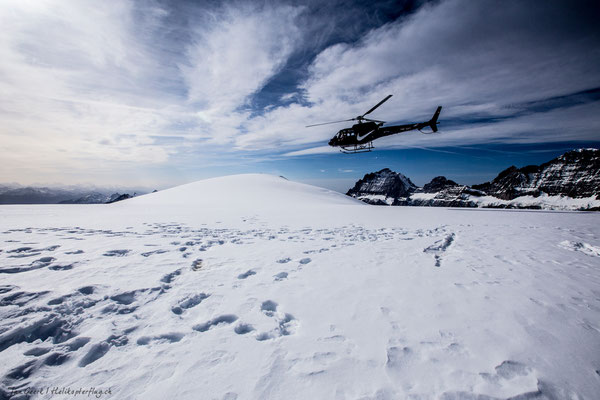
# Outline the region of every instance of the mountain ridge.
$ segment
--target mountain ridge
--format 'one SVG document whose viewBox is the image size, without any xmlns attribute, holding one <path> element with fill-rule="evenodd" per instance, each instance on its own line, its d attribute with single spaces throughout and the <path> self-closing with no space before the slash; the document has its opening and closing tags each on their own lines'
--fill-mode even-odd
<svg viewBox="0 0 600 400">
<path fill-rule="evenodd" d="M 13 204 L 101 204 L 113 201 L 123 195 L 110 189 L 94 189 L 66 187 L 31 186 L 9 185 L 0 185 L 0 204 L 6 205 Z"/>
<path fill-rule="evenodd" d="M 516 208 L 594 210 L 600 209 L 600 149 L 575 149 L 540 165 L 530 165 L 520 168 L 512 166 L 500 172 L 496 178 L 491 181 L 471 186 L 459 184 L 442 176 L 435 177 L 421 188 L 412 185 L 410 179 L 401 174 L 385 168 L 377 172 L 367 174 L 348 191 L 347 195 L 373 205 L 430 206 L 453 207 Z M 405 183 L 401 189 L 394 187 L 400 181 Z"/>
</svg>

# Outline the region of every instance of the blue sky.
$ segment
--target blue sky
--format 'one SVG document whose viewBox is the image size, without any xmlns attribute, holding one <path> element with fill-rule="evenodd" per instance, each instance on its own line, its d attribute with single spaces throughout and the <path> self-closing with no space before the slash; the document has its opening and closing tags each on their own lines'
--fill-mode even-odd
<svg viewBox="0 0 600 400">
<path fill-rule="evenodd" d="M 439 174 L 468 185 L 489 180 L 506 167 L 542 163 L 573 147 L 600 147 L 600 128 L 600 6 L 594 1 L 497 2 L 489 0 L 387 1 L 288 1 L 165 1 L 5 0 L 0 5 L 0 153 L 2 160 L 0 182 L 114 185 L 162 188 L 209 177 L 246 172 L 265 172 L 344 191 L 366 173 L 387 167 L 403 173 L 420 186 Z M 327 147 L 327 142 L 344 124 L 305 128 L 307 124 L 349 118 L 363 113 L 388 94 L 395 95 L 371 115 L 392 124 L 428 120 L 437 105 L 443 106 L 439 133 L 427 136 L 415 132 L 379 139 L 372 154 L 345 155 Z"/>
</svg>

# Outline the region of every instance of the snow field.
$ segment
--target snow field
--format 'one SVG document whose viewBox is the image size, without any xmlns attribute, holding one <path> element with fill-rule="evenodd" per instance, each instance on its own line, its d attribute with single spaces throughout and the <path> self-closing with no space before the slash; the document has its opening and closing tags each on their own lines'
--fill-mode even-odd
<svg viewBox="0 0 600 400">
<path fill-rule="evenodd" d="M 0 373 L 5 398 L 15 386 L 110 387 L 114 398 L 185 398 L 236 399 L 293 398 L 379 399 L 568 398 L 593 399 L 600 390 L 600 243 L 597 213 L 380 207 L 364 205 L 338 194 L 268 176 L 250 175 L 203 181 L 112 205 L 76 206 L 8 206 L 0 208 L 0 351 L 3 360 Z"/>
</svg>

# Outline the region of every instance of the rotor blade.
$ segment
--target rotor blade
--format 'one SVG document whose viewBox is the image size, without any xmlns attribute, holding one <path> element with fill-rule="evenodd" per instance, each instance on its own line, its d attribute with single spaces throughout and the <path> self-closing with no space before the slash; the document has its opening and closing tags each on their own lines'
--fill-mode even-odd
<svg viewBox="0 0 600 400">
<path fill-rule="evenodd" d="M 385 123 L 386 121 L 375 120 L 366 118 L 364 118 L 361 120 L 372 122 L 381 123 Z"/>
<path fill-rule="evenodd" d="M 309 125 L 304 127 L 311 127 L 323 125 L 338 123 L 352 121 L 356 119 L 354 118 L 350 119 L 344 120 L 330 122 L 315 124 Z"/>
<path fill-rule="evenodd" d="M 390 98 L 393 96 L 391 95 L 389 95 L 381 101 L 364 114 L 362 115 L 363 117 L 368 114 L 375 110 L 377 108 L 385 102 Z"/>
</svg>

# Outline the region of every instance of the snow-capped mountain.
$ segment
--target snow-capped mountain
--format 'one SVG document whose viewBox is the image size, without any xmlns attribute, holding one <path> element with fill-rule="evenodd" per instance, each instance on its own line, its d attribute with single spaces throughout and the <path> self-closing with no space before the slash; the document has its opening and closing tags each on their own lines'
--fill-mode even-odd
<svg viewBox="0 0 600 400">
<path fill-rule="evenodd" d="M 31 186 L 9 185 L 0 185 L 0 204 L 99 204 L 111 202 L 123 195 L 119 193 L 115 193 L 114 189 L 100 188 L 90 188 L 74 186 L 66 187 L 45 187 Z"/>
<path fill-rule="evenodd" d="M 491 182 L 473 186 L 473 188 L 481 190 L 488 194 L 504 200 L 511 200 L 521 196 L 532 196 L 536 197 L 543 193 L 551 196 L 559 195 L 577 198 L 596 196 L 600 193 L 600 149 L 578 149 L 566 153 L 540 166 L 532 165 L 521 168 L 511 167 L 503 171 Z"/>
<path fill-rule="evenodd" d="M 391 181 L 397 176 L 401 176 L 406 181 L 411 181 L 403 175 L 386 169 L 366 175 L 346 194 L 370 204 L 383 205 L 432 206 L 453 207 L 523 208 L 550 209 L 595 210 L 600 207 L 600 149 L 578 149 L 566 153 L 550 161 L 539 166 L 532 165 L 521 168 L 511 167 L 500 173 L 493 181 L 471 187 L 459 184 L 442 176 L 437 177 L 421 188 L 413 186 L 404 186 L 405 190 L 399 195 L 397 190 L 392 190 L 392 185 L 386 183 Z"/>
<path fill-rule="evenodd" d="M 412 183 L 409 178 L 400 173 L 394 172 L 386 168 L 374 173 L 366 174 L 362 179 L 356 182 L 355 186 L 348 191 L 347 195 L 366 202 L 370 204 L 383 205 L 396 205 L 417 189 L 417 186 Z"/>
<path fill-rule="evenodd" d="M 114 193 L 114 194 L 110 196 L 110 198 L 106 201 L 104 202 L 108 204 L 113 203 L 120 201 L 126 200 L 132 198 L 136 196 L 135 192 L 134 195 L 131 195 L 127 193 L 122 194 L 118 193 Z"/>
<path fill-rule="evenodd" d="M 428 183 L 423 186 L 422 192 L 427 193 L 434 193 L 439 192 L 443 190 L 456 187 L 460 185 L 453 181 L 448 179 L 443 176 L 439 176 L 434 178 Z"/>
<path fill-rule="evenodd" d="M 435 178 L 429 183 L 413 192 L 409 198 L 402 202 L 398 202 L 398 205 L 423 206 L 450 207 L 478 207 L 478 203 L 472 199 L 485 195 L 483 192 L 473 189 L 468 186 L 459 184 L 442 176 Z"/>
<path fill-rule="evenodd" d="M 75 199 L 65 200 L 60 202 L 59 204 L 101 204 L 108 203 L 120 196 L 119 192 L 111 195 L 105 193 L 93 192 L 80 197 Z"/>
<path fill-rule="evenodd" d="M 66 391 L 86 390 L 85 398 L 118 399 L 503 399 L 566 399 L 595 400 L 600 392 L 598 353 L 600 346 L 600 269 L 600 214 L 517 212 L 419 207 L 371 207 L 343 194 L 270 176 L 254 174 L 209 179 L 108 205 L 59 206 L 51 205 L 0 206 L 0 399 L 82 398 Z"/>
<path fill-rule="evenodd" d="M 45 187 L 32 187 L 10 186 L 2 186 L 0 189 L 0 204 L 55 204 L 65 200 L 72 199 L 83 194 L 80 192 L 75 192 L 71 190 Z"/>
</svg>

